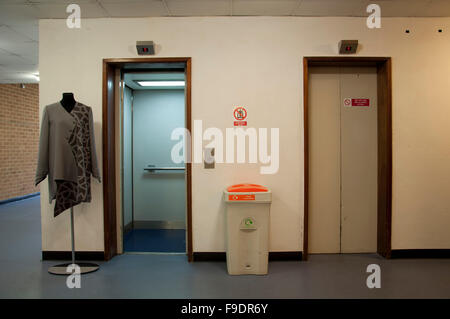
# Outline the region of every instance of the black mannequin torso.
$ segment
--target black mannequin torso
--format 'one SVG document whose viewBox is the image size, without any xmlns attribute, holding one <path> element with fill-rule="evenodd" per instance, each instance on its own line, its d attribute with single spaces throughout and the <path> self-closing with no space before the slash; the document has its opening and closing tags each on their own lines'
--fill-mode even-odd
<svg viewBox="0 0 450 319">
<path fill-rule="evenodd" d="M 74 98 L 74 94 L 72 93 L 63 93 L 63 97 L 61 101 L 60 102 L 62 106 L 66 109 L 66 111 L 70 113 L 73 109 L 75 107 L 76 101 Z"/>
</svg>

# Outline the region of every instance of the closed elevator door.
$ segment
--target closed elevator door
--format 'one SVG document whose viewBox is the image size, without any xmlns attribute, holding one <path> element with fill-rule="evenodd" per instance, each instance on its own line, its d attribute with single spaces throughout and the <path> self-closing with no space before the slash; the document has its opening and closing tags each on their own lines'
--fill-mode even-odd
<svg viewBox="0 0 450 319">
<path fill-rule="evenodd" d="M 310 69 L 309 90 L 309 210 L 308 240 L 310 253 L 359 253 L 376 252 L 377 239 L 377 68 L 343 67 L 315 67 Z"/>
</svg>

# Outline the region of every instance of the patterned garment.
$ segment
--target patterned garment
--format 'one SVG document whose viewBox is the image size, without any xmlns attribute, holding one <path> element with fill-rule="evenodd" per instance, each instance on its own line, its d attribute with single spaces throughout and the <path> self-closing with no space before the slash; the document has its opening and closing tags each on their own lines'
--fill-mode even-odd
<svg viewBox="0 0 450 319">
<path fill-rule="evenodd" d="M 35 185 L 37 185 L 48 176 L 49 198 L 49 204 L 55 199 L 54 216 L 59 215 L 65 210 L 83 202 L 91 202 L 90 177 L 91 175 L 101 182 L 100 173 L 98 166 L 95 146 L 94 125 L 92 110 L 89 106 L 77 102 L 70 113 L 58 102 L 45 106 L 43 111 L 39 146 L 38 161 L 36 170 Z"/>
<path fill-rule="evenodd" d="M 54 215 L 55 217 L 64 211 L 82 202 L 91 202 L 90 181 L 90 172 L 92 171 L 91 162 L 91 152 L 89 122 L 90 124 L 89 109 L 77 103 L 73 109 L 69 114 L 74 118 L 74 127 L 68 141 L 77 166 L 77 182 L 61 180 L 56 180 L 57 187 L 56 194 L 56 201 L 54 209 Z"/>
</svg>

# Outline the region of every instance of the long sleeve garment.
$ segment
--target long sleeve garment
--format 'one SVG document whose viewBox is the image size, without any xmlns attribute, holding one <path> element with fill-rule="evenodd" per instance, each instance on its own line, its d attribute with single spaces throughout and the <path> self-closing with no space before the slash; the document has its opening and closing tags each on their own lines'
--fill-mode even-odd
<svg viewBox="0 0 450 319">
<path fill-rule="evenodd" d="M 91 202 L 90 179 L 91 174 L 101 182 L 97 161 L 94 133 L 93 117 L 91 108 L 81 103 L 77 102 L 70 113 L 58 102 L 45 107 L 43 114 L 39 145 L 38 163 L 36 173 L 35 186 L 48 176 L 49 194 L 49 202 L 56 198 L 54 213 L 55 217 L 65 210 L 82 202 Z"/>
</svg>

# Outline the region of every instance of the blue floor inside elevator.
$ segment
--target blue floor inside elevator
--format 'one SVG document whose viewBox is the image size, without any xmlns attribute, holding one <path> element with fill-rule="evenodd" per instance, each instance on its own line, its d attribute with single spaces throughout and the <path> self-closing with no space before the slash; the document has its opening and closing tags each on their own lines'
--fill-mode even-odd
<svg viewBox="0 0 450 319">
<path fill-rule="evenodd" d="M 149 252 L 172 253 L 182 253 L 186 252 L 185 229 L 133 229 L 124 234 L 124 252 Z"/>
</svg>

